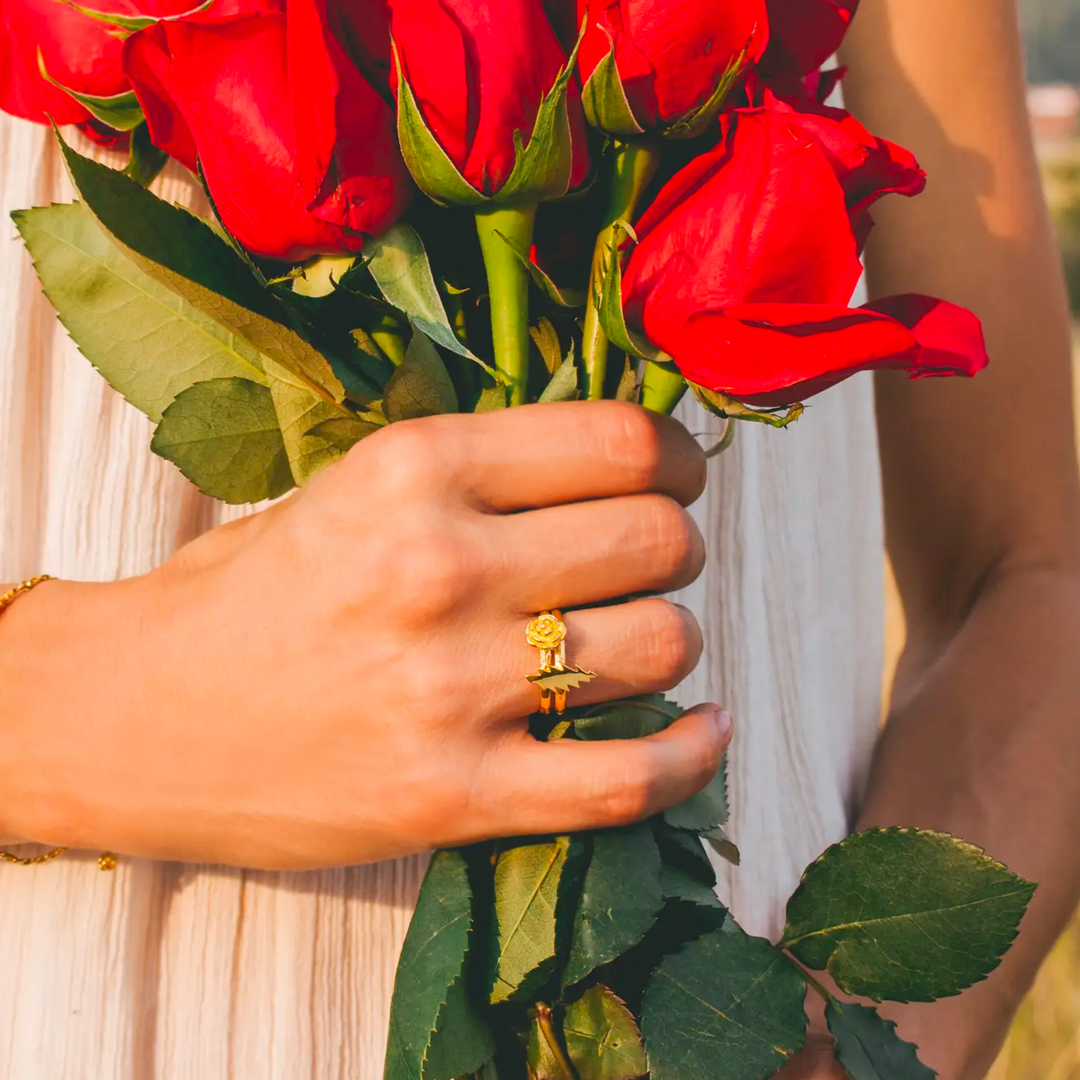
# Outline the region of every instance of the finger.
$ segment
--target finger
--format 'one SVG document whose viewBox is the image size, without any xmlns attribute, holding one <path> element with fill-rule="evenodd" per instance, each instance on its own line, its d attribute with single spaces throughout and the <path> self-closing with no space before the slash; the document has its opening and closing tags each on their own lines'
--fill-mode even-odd
<svg viewBox="0 0 1080 1080">
<path fill-rule="evenodd" d="M 696 619 L 688 609 L 660 598 L 649 598 L 611 606 L 564 613 L 563 618 L 567 628 L 567 663 L 597 674 L 595 679 L 570 692 L 570 702 L 578 706 L 671 689 L 685 679 L 696 666 L 702 652 L 702 635 Z M 488 650 L 493 663 L 486 715 L 505 721 L 516 720 L 537 710 L 540 692 L 526 677 L 538 671 L 539 653 L 527 643 L 525 635 L 527 619 L 506 623 Z"/>
<path fill-rule="evenodd" d="M 518 733 L 490 758 L 493 773 L 485 778 L 491 787 L 492 835 L 528 835 L 620 826 L 641 820 L 689 798 L 712 780 L 731 738 L 732 718 L 717 706 L 707 703 L 685 713 L 663 732 L 642 739 L 584 743 L 570 739 L 541 744 L 523 731 Z"/>
<path fill-rule="evenodd" d="M 695 522 L 676 501 L 665 495 L 636 495 L 542 509 L 500 518 L 493 522 L 493 541 L 487 550 L 501 553 L 498 579 L 510 606 L 524 612 L 577 606 L 629 595 L 678 589 L 697 579 L 705 563 L 705 543 Z"/>
<path fill-rule="evenodd" d="M 447 415 L 393 425 L 360 444 L 367 453 L 379 453 L 399 468 L 403 458 L 417 457 L 411 468 L 417 474 L 436 477 L 446 491 L 464 491 L 467 498 L 488 509 L 506 512 L 618 495 L 652 492 L 667 494 L 686 506 L 695 500 L 704 488 L 706 464 L 703 451 L 680 423 L 626 403 L 608 401 L 534 405 L 477 415 Z"/>
</svg>

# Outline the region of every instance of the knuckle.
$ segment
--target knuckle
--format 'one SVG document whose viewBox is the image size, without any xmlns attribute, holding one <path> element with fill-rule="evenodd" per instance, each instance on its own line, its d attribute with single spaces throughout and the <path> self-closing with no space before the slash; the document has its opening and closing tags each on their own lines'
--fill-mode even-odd
<svg viewBox="0 0 1080 1080">
<path fill-rule="evenodd" d="M 674 685 L 692 671 L 700 657 L 701 645 L 701 636 L 694 616 L 686 610 L 666 601 L 657 601 L 654 607 L 647 636 L 650 665 L 659 678 L 667 685 Z"/>
<path fill-rule="evenodd" d="M 402 491 L 436 474 L 445 472 L 446 440 L 442 438 L 440 426 L 433 417 L 422 420 L 405 421 L 390 425 L 365 442 L 370 454 L 363 460 L 358 460 L 357 465 L 370 475 L 372 470 L 391 490 Z"/>
<path fill-rule="evenodd" d="M 663 456 L 663 442 L 658 425 L 646 410 L 628 403 L 612 402 L 602 418 L 604 451 L 608 459 L 619 464 L 630 476 L 632 485 L 637 488 L 646 489 L 655 481 Z"/>
</svg>

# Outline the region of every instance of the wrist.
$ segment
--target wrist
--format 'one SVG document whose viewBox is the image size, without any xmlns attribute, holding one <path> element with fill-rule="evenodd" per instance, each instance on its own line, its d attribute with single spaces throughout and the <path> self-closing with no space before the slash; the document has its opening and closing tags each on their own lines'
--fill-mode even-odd
<svg viewBox="0 0 1080 1080">
<path fill-rule="evenodd" d="M 94 777 L 118 744 L 117 730 L 138 698 L 135 673 L 144 666 L 138 655 L 139 627 L 145 607 L 143 578 L 106 584 L 50 580 L 17 599 L 0 617 L 0 789 L 0 834 L 29 841 L 76 847 L 96 846 L 107 804 Z"/>
</svg>

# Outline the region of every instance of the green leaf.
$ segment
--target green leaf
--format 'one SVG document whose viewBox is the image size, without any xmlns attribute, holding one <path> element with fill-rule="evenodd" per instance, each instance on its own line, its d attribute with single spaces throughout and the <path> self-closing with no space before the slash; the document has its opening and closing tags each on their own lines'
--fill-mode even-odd
<svg viewBox="0 0 1080 1080">
<path fill-rule="evenodd" d="M 626 137 L 642 135 L 645 131 L 638 123 L 629 104 L 615 58 L 615 49 L 613 40 L 611 49 L 596 66 L 582 89 L 582 105 L 589 124 L 611 135 Z M 598 24 L 605 35 L 610 36 L 602 24 Z"/>
<path fill-rule="evenodd" d="M 458 403 L 454 386 L 445 365 L 431 341 L 422 332 L 416 330 L 401 364 L 395 371 L 386 387 L 383 406 L 388 420 L 392 422 L 457 411 Z"/>
<path fill-rule="evenodd" d="M 711 888 L 716 885 L 715 871 L 704 849 L 701 838 L 696 834 L 670 826 L 661 818 L 651 821 L 664 864 L 678 867 Z"/>
<path fill-rule="evenodd" d="M 186 12 L 168 16 L 132 16 L 127 14 L 111 13 L 81 5 L 71 0 L 63 0 L 70 6 L 89 17 L 130 33 L 144 29 L 162 21 L 166 22 L 183 20 L 210 8 L 215 0 L 208 0 Z"/>
<path fill-rule="evenodd" d="M 571 350 L 571 355 L 561 364 L 537 400 L 541 403 L 547 403 L 575 400 L 579 397 L 578 378 L 578 370 L 575 358 Z"/>
<path fill-rule="evenodd" d="M 613 224 L 611 238 L 606 250 L 602 255 L 602 271 L 596 280 L 596 292 L 595 299 L 598 317 L 607 337 L 614 346 L 635 357 L 655 362 L 667 359 L 666 354 L 655 348 L 642 337 L 630 331 L 626 324 L 622 301 L 622 278 L 620 246 L 624 235 L 634 238 L 633 230 L 626 221 L 618 221 Z"/>
<path fill-rule="evenodd" d="M 699 876 L 689 871 L 685 866 L 664 862 L 662 866 L 660 882 L 664 899 L 675 899 L 705 907 L 722 907 L 713 886 L 702 881 Z"/>
<path fill-rule="evenodd" d="M 497 411 L 508 407 L 507 394 L 507 388 L 504 384 L 500 383 L 481 391 L 474 412 L 483 413 Z"/>
<path fill-rule="evenodd" d="M 139 267 L 177 293 L 197 309 L 245 338 L 251 345 L 292 372 L 327 400 L 342 401 L 345 391 L 326 358 L 290 326 L 290 316 L 270 290 L 263 286 L 240 254 L 203 221 L 184 210 L 164 202 L 130 178 L 82 156 L 71 148 L 56 134 L 78 193 L 113 239 Z"/>
<path fill-rule="evenodd" d="M 800 885 L 787 904 L 787 925 L 781 944 L 811 969 L 827 969 L 843 992 L 879 1000 L 928 1002 L 957 993 L 990 974 L 1017 934 L 1018 924 L 1036 888 L 976 847 L 951 836 L 909 827 L 866 830 L 833 846 L 806 870 Z"/>
<path fill-rule="evenodd" d="M 496 230 L 496 234 L 509 246 L 516 260 L 525 268 L 534 284 L 552 301 L 560 307 L 569 308 L 585 307 L 587 296 L 585 290 L 561 289 L 540 266 L 522 254 L 506 236 Z"/>
<path fill-rule="evenodd" d="M 826 1003 L 825 1015 L 829 1030 L 836 1040 L 835 1053 L 851 1080 L 933 1080 L 937 1074 L 919 1061 L 916 1046 L 903 1040 L 897 1035 L 895 1023 L 883 1019 L 874 1008 L 855 1004 L 849 1004 L 832 999 Z"/>
<path fill-rule="evenodd" d="M 558 837 L 553 840 L 521 842 L 506 848 L 499 854 L 495 870 L 495 914 L 490 1001 L 496 1003 L 524 998 L 549 977 L 556 966 L 559 940 L 559 902 L 573 884 L 575 865 L 580 857 L 580 842 L 568 837 Z"/>
<path fill-rule="evenodd" d="M 531 338 L 542 358 L 549 374 L 553 376 L 564 361 L 560 339 L 552 323 L 546 317 L 541 317 L 538 321 L 536 326 L 530 327 L 529 332 Z"/>
<path fill-rule="evenodd" d="M 473 926 L 472 893 L 466 860 L 460 851 L 438 851 L 431 859 L 399 960 L 393 994 L 384 1080 L 450 1080 L 480 1070 L 494 1055 L 494 1040 L 483 1013 L 468 1001 L 467 959 Z"/>
<path fill-rule="evenodd" d="M 707 389 L 691 382 L 687 382 L 699 404 L 709 412 L 721 418 L 761 423 L 775 428 L 782 429 L 797 421 L 806 409 L 801 403 L 778 409 L 756 409 L 746 405 L 720 392 Z"/>
<path fill-rule="evenodd" d="M 480 365 L 492 376 L 495 370 L 482 361 L 459 340 L 453 329 L 439 293 L 422 240 L 411 226 L 399 222 L 379 238 L 370 242 L 365 249 L 367 267 L 387 302 L 407 315 L 412 324 L 440 346 Z"/>
<path fill-rule="evenodd" d="M 564 986 L 579 982 L 600 966 L 610 962 L 640 941 L 655 922 L 663 903 L 660 853 L 649 825 L 641 824 L 622 829 L 593 833 L 593 852 L 585 875 L 574 923 L 569 959 L 562 978 Z"/>
<path fill-rule="evenodd" d="M 339 256 L 322 255 L 316 258 L 302 267 L 296 275 L 290 278 L 293 291 L 301 295 L 318 298 L 330 295 L 357 261 L 357 255 Z"/>
<path fill-rule="evenodd" d="M 61 90 L 89 111 L 96 119 L 118 131 L 131 131 L 144 121 L 144 115 L 140 104 L 134 91 L 127 91 L 113 96 L 98 96 L 79 92 L 64 85 L 51 76 L 47 69 L 40 47 L 37 56 L 39 73 L 46 82 Z"/>
<path fill-rule="evenodd" d="M 717 827 L 702 834 L 711 849 L 734 866 L 739 866 L 741 862 L 741 856 L 738 848 L 729 838 L 724 828 Z"/>
<path fill-rule="evenodd" d="M 702 834 L 706 834 L 725 825 L 729 817 L 727 794 L 726 761 L 725 757 L 715 775 L 706 787 L 682 803 L 668 809 L 664 814 L 665 819 L 671 826 Z"/>
<path fill-rule="evenodd" d="M 679 706 L 657 693 L 618 701 L 601 706 L 574 721 L 575 732 L 579 739 L 586 741 L 602 741 L 640 738 L 652 735 L 666 729 L 682 712 Z"/>
<path fill-rule="evenodd" d="M 638 382 L 638 375 L 628 355 L 615 395 L 616 400 L 635 403 L 639 403 L 640 393 Z"/>
<path fill-rule="evenodd" d="M 155 422 L 180 392 L 203 380 L 236 377 L 265 385 L 260 354 L 245 340 L 196 309 L 134 263 L 110 239 L 84 204 L 76 202 L 14 212 L 13 219 L 30 253 L 45 292 L 66 329 L 86 357 L 118 392 Z"/>
<path fill-rule="evenodd" d="M 363 426 L 369 434 L 378 427 L 358 421 L 342 406 L 315 395 L 306 384 L 280 365 L 267 358 L 265 368 L 292 474 L 297 486 L 301 486 L 319 471 L 343 456 L 340 436 L 343 432 L 341 425 L 347 425 L 350 433 Z M 324 424 L 337 426 L 325 434 L 321 430 Z"/>
<path fill-rule="evenodd" d="M 729 918 L 724 928 L 697 939 L 663 961 L 647 986 L 642 1013 L 642 1027 L 653 1080 L 759 1080 L 781 1068 L 805 1044 L 807 1023 L 803 1005 L 807 984 L 798 969 L 768 941 L 746 935 Z"/>
<path fill-rule="evenodd" d="M 379 430 L 384 424 L 373 418 L 367 419 L 356 416 L 335 416 L 316 424 L 305 433 L 309 437 L 322 439 L 336 448 L 343 456 L 358 442 Z"/>
<path fill-rule="evenodd" d="M 636 1080 L 647 1073 L 649 1067 L 640 1033 L 632 1015 L 624 1002 L 607 987 L 599 984 L 590 988 L 583 996 L 568 1007 L 563 1025 L 567 1051 L 580 1080 Z"/>
<path fill-rule="evenodd" d="M 282 495 L 294 485 L 271 394 L 267 387 L 241 378 L 218 378 L 198 383 L 180 393 L 166 409 L 152 439 L 151 450 L 176 464 L 182 473 L 208 495 L 231 504 L 252 503 Z"/>
</svg>

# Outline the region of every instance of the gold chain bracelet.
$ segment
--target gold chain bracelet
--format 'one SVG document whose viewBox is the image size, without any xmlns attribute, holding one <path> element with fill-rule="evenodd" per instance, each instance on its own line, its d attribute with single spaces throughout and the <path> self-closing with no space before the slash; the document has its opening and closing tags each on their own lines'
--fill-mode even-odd
<svg viewBox="0 0 1080 1080">
<path fill-rule="evenodd" d="M 0 862 L 25 867 L 39 865 L 53 860 L 68 850 L 66 847 L 57 847 L 38 855 L 30 857 L 20 857 L 7 850 L 0 850 Z M 31 578 L 22 582 L 0 597 L 0 616 L 4 613 L 18 598 L 46 581 L 54 580 L 51 575 L 43 574 Z M 116 865 L 116 856 L 109 852 L 103 852 L 98 859 L 99 868 L 104 871 L 114 869 Z"/>
</svg>

